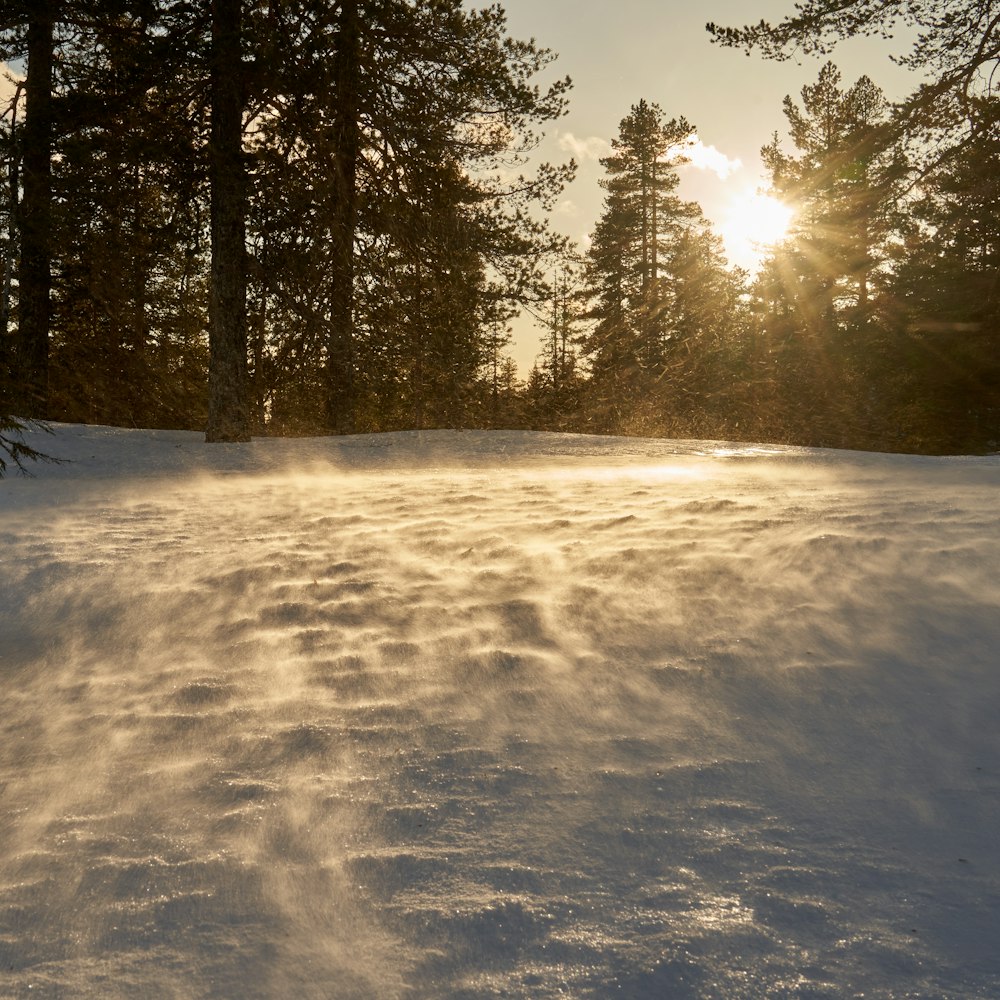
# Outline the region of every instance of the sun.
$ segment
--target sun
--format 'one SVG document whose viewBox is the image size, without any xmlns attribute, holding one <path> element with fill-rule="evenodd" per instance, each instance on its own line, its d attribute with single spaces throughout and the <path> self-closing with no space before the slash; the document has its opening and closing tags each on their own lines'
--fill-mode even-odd
<svg viewBox="0 0 1000 1000">
<path fill-rule="evenodd" d="M 748 189 L 731 198 L 719 228 L 729 259 L 732 263 L 754 271 L 769 248 L 782 241 L 788 233 L 794 214 L 793 209 L 772 195 L 760 189 Z"/>
</svg>

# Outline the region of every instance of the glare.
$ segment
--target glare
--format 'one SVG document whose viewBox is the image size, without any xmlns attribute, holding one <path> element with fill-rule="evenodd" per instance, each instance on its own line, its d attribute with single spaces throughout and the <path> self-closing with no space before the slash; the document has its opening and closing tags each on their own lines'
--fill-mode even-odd
<svg viewBox="0 0 1000 1000">
<path fill-rule="evenodd" d="M 759 189 L 748 189 L 730 199 L 720 230 L 729 259 L 733 263 L 751 270 L 756 269 L 767 250 L 784 239 L 788 233 L 794 214 L 793 209 L 770 194 Z"/>
</svg>

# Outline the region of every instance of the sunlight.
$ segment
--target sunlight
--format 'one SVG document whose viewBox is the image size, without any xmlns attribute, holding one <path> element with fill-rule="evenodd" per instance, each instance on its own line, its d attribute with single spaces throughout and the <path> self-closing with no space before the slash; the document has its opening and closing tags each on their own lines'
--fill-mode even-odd
<svg viewBox="0 0 1000 1000">
<path fill-rule="evenodd" d="M 748 189 L 730 199 L 722 224 L 719 228 L 729 258 L 732 263 L 753 271 L 758 267 L 763 256 L 770 247 L 779 242 L 787 235 L 794 213 L 792 208 L 761 189 Z"/>
</svg>

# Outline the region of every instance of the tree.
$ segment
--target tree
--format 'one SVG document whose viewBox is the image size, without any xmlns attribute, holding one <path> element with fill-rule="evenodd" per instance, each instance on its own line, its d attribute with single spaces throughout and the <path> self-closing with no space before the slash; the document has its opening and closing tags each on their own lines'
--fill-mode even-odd
<svg viewBox="0 0 1000 1000">
<path fill-rule="evenodd" d="M 874 379 L 880 338 L 879 319 L 888 304 L 885 292 L 900 236 L 907 163 L 897 149 L 880 149 L 876 141 L 889 109 L 881 91 L 865 75 L 849 87 L 842 87 L 840 71 L 829 61 L 820 70 L 816 83 L 801 88 L 801 106 L 788 96 L 783 103 L 794 152 L 785 152 L 777 136 L 760 151 L 774 190 L 796 210 L 790 236 L 771 253 L 753 287 L 759 337 L 766 345 L 770 368 L 765 376 L 775 391 L 770 403 L 782 436 L 792 428 L 810 443 L 858 447 L 876 424 Z"/>
<path fill-rule="evenodd" d="M 978 104 L 974 133 L 961 158 L 943 163 L 925 177 L 912 213 L 917 223 L 910 234 L 892 281 L 894 307 L 886 361 L 887 408 L 896 424 L 906 430 L 906 447 L 932 451 L 996 450 L 1000 445 L 1000 146 L 996 138 L 1000 115 L 1000 103 L 993 101 Z"/>
<path fill-rule="evenodd" d="M 551 255 L 562 243 L 534 209 L 550 205 L 573 168 L 547 165 L 519 174 L 537 141 L 535 126 L 563 114 L 568 80 L 541 87 L 533 79 L 555 56 L 532 43 L 509 39 L 500 7 L 470 12 L 460 0 L 294 0 L 283 4 L 222 0 L 206 5 L 148 0 L 67 0 L 50 5 L 12 2 L 0 17 L 0 55 L 22 59 L 28 54 L 28 28 L 53 7 L 50 145 L 41 140 L 39 102 L 32 97 L 33 118 L 3 128 L 5 186 L 21 197 L 3 201 L 3 222 L 19 217 L 21 227 L 5 248 L 20 264 L 1 300 L 24 340 L 32 326 L 32 277 L 27 208 L 42 202 L 50 216 L 38 232 L 50 275 L 44 336 L 31 340 L 47 350 L 50 410 L 63 418 L 206 427 L 208 440 L 246 440 L 252 427 L 346 431 L 355 426 L 360 400 L 368 421 L 386 418 L 406 372 L 412 391 L 409 419 L 458 420 L 482 387 L 492 322 L 505 322 L 512 303 L 536 297 Z M 33 152 L 48 169 L 48 197 L 29 197 L 29 163 L 16 152 Z M 27 381 L 27 351 L 18 350 L 15 382 Z M 31 78 L 44 83 L 44 59 L 37 57 Z M 405 344 L 388 318 L 402 319 Z"/>
<path fill-rule="evenodd" d="M 136 426 L 205 427 L 205 317 L 209 268 L 205 173 L 200 162 L 200 115 L 191 105 L 193 66 L 183 62 L 171 36 L 151 5 L 137 4 L 111 18 L 91 19 L 61 42 L 58 62 L 64 82 L 61 103 L 74 127 L 61 128 L 54 162 L 53 279 L 50 372 L 50 414 L 55 419 Z"/>
<path fill-rule="evenodd" d="M 641 100 L 620 123 L 618 136 L 611 141 L 612 153 L 601 160 L 607 175 L 600 183 L 607 193 L 603 211 L 592 236 L 586 269 L 593 302 L 589 315 L 597 323 L 584 344 L 595 385 L 602 385 L 609 401 L 620 397 L 622 388 L 635 391 L 653 373 L 660 360 L 665 337 L 665 314 L 663 308 L 663 285 L 670 241 L 696 211 L 694 206 L 681 202 L 675 193 L 680 180 L 675 169 L 682 158 L 681 147 L 694 130 L 684 119 L 665 120 L 661 107 Z"/>
<path fill-rule="evenodd" d="M 489 336 L 497 294 L 521 301 L 536 294 L 546 257 L 562 243 L 535 216 L 534 207 L 549 208 L 573 170 L 542 164 L 533 175 L 510 176 L 510 164 L 520 164 L 537 143 L 533 128 L 564 113 L 568 79 L 539 90 L 532 79 L 555 58 L 548 50 L 507 38 L 504 14 L 498 6 L 469 12 L 456 0 L 439 0 L 431 5 L 396 3 L 369 12 L 360 46 L 381 68 L 378 76 L 362 71 L 359 110 L 366 120 L 357 174 L 369 214 L 361 220 L 376 252 L 398 253 L 411 264 L 402 271 L 411 288 L 396 300 L 409 302 L 410 330 L 418 336 L 402 359 L 414 388 L 436 369 L 439 399 L 457 401 L 460 384 L 468 390 L 486 357 L 483 340 Z M 427 275 L 434 276 L 435 296 L 427 295 Z M 421 389 L 413 416 L 422 423 Z"/>
<path fill-rule="evenodd" d="M 407 188 L 389 205 L 392 222 L 367 254 L 366 276 L 373 281 L 360 306 L 362 318 L 358 350 L 365 363 L 359 375 L 359 390 L 368 400 L 369 408 L 392 426 L 427 427 L 463 424 L 478 392 L 478 373 L 490 360 L 489 351 L 494 319 L 503 314 L 497 309 L 496 290 L 488 287 L 475 210 L 476 192 L 457 162 L 409 164 Z"/>
<path fill-rule="evenodd" d="M 896 230 L 905 164 L 896 151 L 878 152 L 874 140 L 887 116 L 888 105 L 880 89 L 865 75 L 847 89 L 840 88 L 841 74 L 834 64 L 828 61 L 821 69 L 816 83 L 801 88 L 801 108 L 787 95 L 783 105 L 796 155 L 785 154 L 777 137 L 760 151 L 774 190 L 797 210 L 793 236 L 783 248 L 781 254 L 796 277 L 793 296 L 799 303 L 801 318 L 812 327 L 832 328 L 847 309 L 863 314 L 868 309 L 873 278 L 889 257 L 889 241 Z"/>
<path fill-rule="evenodd" d="M 494 307 L 490 309 L 488 318 L 489 330 L 486 341 L 487 355 L 485 371 L 480 380 L 480 416 L 478 425 L 493 429 L 518 427 L 522 425 L 523 417 L 522 385 L 519 381 L 516 362 L 502 351 L 509 344 L 510 332 L 506 322 L 510 315 L 497 308 L 498 304 L 494 298 Z"/>
<path fill-rule="evenodd" d="M 899 107 L 883 132 L 888 143 L 899 134 L 921 141 L 923 155 L 930 163 L 958 151 L 971 136 L 970 112 L 977 98 L 987 97 L 1000 89 L 1000 14 L 995 0 L 899 0 L 890 4 L 880 0 L 800 0 L 791 14 L 774 24 L 765 21 L 737 28 L 710 23 L 706 26 L 714 41 L 726 46 L 759 51 L 766 57 L 783 61 L 795 54 L 828 54 L 839 40 L 859 35 L 891 38 L 895 27 L 900 24 L 914 30 L 915 40 L 909 52 L 898 57 L 898 61 L 928 78 Z"/>
<path fill-rule="evenodd" d="M 714 236 L 698 205 L 677 197 L 678 167 L 684 160 L 684 149 L 695 131 L 683 118 L 667 121 L 658 105 L 640 101 L 621 122 L 619 136 L 612 141 L 612 154 L 601 161 L 608 173 L 602 184 L 607 192 L 604 209 L 592 236 L 586 269 L 591 298 L 592 329 L 581 341 L 590 369 L 588 408 L 603 429 L 629 427 L 646 432 L 662 430 L 670 412 L 690 411 L 695 394 L 691 360 L 715 338 L 726 338 L 739 296 L 739 278 L 728 272 L 718 238 Z"/>
<path fill-rule="evenodd" d="M 336 433 L 346 433 L 354 430 L 354 323 L 355 243 L 358 208 L 358 170 L 362 144 L 361 131 L 361 40 L 363 24 L 357 0 L 340 0 L 340 11 L 334 59 L 334 88 L 337 104 L 333 118 L 333 164 L 332 273 L 333 279 L 326 353 L 325 403 L 327 428 Z"/>
<path fill-rule="evenodd" d="M 52 155 L 54 138 L 53 107 L 55 28 L 62 4 L 55 0 L 29 4 L 21 16 L 26 22 L 24 49 L 26 54 L 25 108 L 22 139 L 23 149 L 21 172 L 23 193 L 18 211 L 20 258 L 18 277 L 18 364 L 21 376 L 20 406 L 29 417 L 46 417 L 48 406 L 49 331 L 51 308 Z"/>
<path fill-rule="evenodd" d="M 26 461 L 57 461 L 27 444 L 23 439 L 23 432 L 32 426 L 44 430 L 46 426 L 35 421 L 25 421 L 0 414 L 0 479 L 4 476 L 10 461 L 21 473 L 27 473 Z"/>
<path fill-rule="evenodd" d="M 680 218 L 693 215 L 693 208 L 680 202 L 674 193 L 679 182 L 676 166 L 683 160 L 683 146 L 693 134 L 693 128 L 682 118 L 666 122 L 659 106 L 641 100 L 620 123 L 619 134 L 611 143 L 614 152 L 600 161 L 609 175 L 601 182 L 614 202 L 614 213 L 623 223 L 627 214 L 633 258 L 628 294 L 639 337 L 644 343 L 648 357 L 656 357 L 656 342 L 662 338 L 662 311 L 659 307 L 661 272 L 664 242 L 672 236 Z"/>
<path fill-rule="evenodd" d="M 421 420 L 429 372 L 447 370 L 449 391 L 439 402 L 467 393 L 474 387 L 490 326 L 484 287 L 492 288 L 488 299 L 524 300 L 534 295 L 547 255 L 561 244 L 532 210 L 549 204 L 573 171 L 543 164 L 533 176 L 511 176 L 510 163 L 519 163 L 538 141 L 532 128 L 563 113 L 568 80 L 540 90 L 531 79 L 554 58 L 547 50 L 507 38 L 500 8 L 469 11 L 457 0 L 431 3 L 357 1 L 357 5 L 306 4 L 296 19 L 281 7 L 278 37 L 294 36 L 277 68 L 266 108 L 254 117 L 250 244 L 255 251 L 251 297 L 272 316 L 294 319 L 280 334 L 289 351 L 262 331 L 260 356 L 295 364 L 295 375 L 278 408 L 284 420 L 341 432 L 357 425 L 359 407 L 365 420 L 398 420 L 401 385 L 412 417 Z M 443 318 L 435 345 L 423 334 L 435 308 Z M 318 385 L 323 398 L 320 416 L 311 401 Z M 431 278 L 438 283 L 435 296 L 428 294 Z"/>
<path fill-rule="evenodd" d="M 3 314 L 17 318 L 17 349 L 9 359 L 10 381 L 18 390 L 20 412 L 48 412 L 52 417 L 133 423 L 143 415 L 141 400 L 156 396 L 142 379 L 149 361 L 142 349 L 152 331 L 146 321 L 152 258 L 167 243 L 172 253 L 177 243 L 162 233 L 160 187 L 163 163 L 188 144 L 184 132 L 166 132 L 160 106 L 178 63 L 163 59 L 166 37 L 158 25 L 158 6 L 143 0 L 64 0 L 55 4 L 10 3 L 0 21 L 0 57 L 26 61 L 24 121 L 10 109 L 10 155 L 6 171 L 10 188 L 8 218 L 17 218 L 17 267 L 9 270 L 3 293 Z M 192 112 L 190 90 L 184 103 L 184 119 Z M 181 202 L 192 202 L 189 191 Z"/>
<path fill-rule="evenodd" d="M 23 92 L 23 83 L 18 83 L 0 119 L 0 143 L 3 175 L 0 190 L 0 229 L 3 233 L 3 257 L 0 263 L 0 399 L 6 404 L 10 393 L 9 386 L 12 376 L 14 360 L 13 338 L 11 329 L 13 280 L 19 257 L 18 249 L 17 214 L 20 197 L 20 162 L 17 149 L 19 141 L 18 126 L 20 100 Z"/>
<path fill-rule="evenodd" d="M 209 408 L 206 440 L 210 442 L 238 442 L 250 439 L 246 317 L 246 185 L 243 162 L 243 117 L 245 86 L 242 53 L 242 0 L 212 0 L 212 35 L 209 73 L 212 126 L 210 156 L 212 266 L 209 311 L 210 362 L 209 371 Z"/>
<path fill-rule="evenodd" d="M 542 347 L 533 368 L 527 389 L 527 398 L 533 426 L 562 430 L 576 430 L 583 426 L 586 416 L 582 411 L 583 370 L 577 355 L 588 292 L 583 281 L 582 262 L 575 253 L 567 253 L 553 273 L 547 291 L 549 300 L 536 318 L 544 327 Z"/>
</svg>

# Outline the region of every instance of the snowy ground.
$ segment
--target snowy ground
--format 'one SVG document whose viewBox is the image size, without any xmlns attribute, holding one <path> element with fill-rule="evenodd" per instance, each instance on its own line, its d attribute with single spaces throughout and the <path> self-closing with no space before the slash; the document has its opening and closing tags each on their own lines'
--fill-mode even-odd
<svg viewBox="0 0 1000 1000">
<path fill-rule="evenodd" d="M 1000 981 L 1000 458 L 936 459 L 513 433 L 436 433 L 206 446 L 193 434 L 66 427 L 33 442 L 74 462 L 0 481 L 0 997 L 175 998 L 805 998 L 997 998 Z"/>
</svg>

